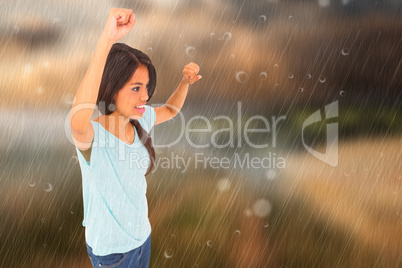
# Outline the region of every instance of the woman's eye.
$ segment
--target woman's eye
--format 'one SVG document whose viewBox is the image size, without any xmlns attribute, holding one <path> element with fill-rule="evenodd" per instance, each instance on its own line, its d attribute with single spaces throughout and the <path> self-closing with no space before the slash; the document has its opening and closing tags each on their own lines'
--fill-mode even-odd
<svg viewBox="0 0 402 268">
<path fill-rule="evenodd" d="M 131 90 L 138 91 L 141 89 L 139 87 L 136 87 Z"/>
</svg>

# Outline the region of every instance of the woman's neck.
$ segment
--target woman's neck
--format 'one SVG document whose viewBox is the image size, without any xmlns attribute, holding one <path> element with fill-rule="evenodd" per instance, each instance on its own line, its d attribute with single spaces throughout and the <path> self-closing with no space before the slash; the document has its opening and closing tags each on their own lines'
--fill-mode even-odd
<svg viewBox="0 0 402 268">
<path fill-rule="evenodd" d="M 100 123 L 104 128 L 117 137 L 122 140 L 128 140 L 128 142 L 132 141 L 133 131 L 134 133 L 133 128 L 130 122 L 128 116 L 127 118 L 121 115 L 113 114 L 109 114 L 111 115 L 101 115 L 97 118 L 94 120 Z"/>
</svg>

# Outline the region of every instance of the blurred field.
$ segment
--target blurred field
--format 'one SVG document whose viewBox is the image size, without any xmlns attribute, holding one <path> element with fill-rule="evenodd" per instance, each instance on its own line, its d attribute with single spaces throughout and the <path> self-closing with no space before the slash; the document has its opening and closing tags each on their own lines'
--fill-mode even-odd
<svg viewBox="0 0 402 268">
<path fill-rule="evenodd" d="M 278 226 L 282 234 L 292 240 L 298 236 L 295 247 L 301 250 L 293 250 L 285 245 L 280 248 L 287 249 L 287 257 L 294 259 L 293 263 L 305 263 L 307 255 L 310 264 L 306 267 L 329 265 L 333 267 L 399 267 L 402 263 L 402 244 L 401 240 L 402 204 L 402 168 L 400 164 L 402 156 L 401 148 L 402 141 L 400 137 L 380 139 L 362 139 L 341 143 L 339 150 L 340 165 L 336 168 L 325 165 L 311 156 L 295 155 L 288 158 L 288 166 L 280 194 L 284 199 L 284 211 L 280 213 L 284 225 Z M 295 224 L 291 216 L 287 215 L 290 211 L 294 212 L 300 221 L 307 221 L 308 223 Z"/>
<path fill-rule="evenodd" d="M 153 229 L 151 267 L 188 267 L 196 264 L 200 267 L 231 267 L 235 266 L 270 267 L 319 267 L 397 267 L 401 262 L 400 228 L 402 203 L 401 196 L 401 182 L 402 176 L 400 147 L 402 143 L 400 138 L 388 139 L 362 140 L 340 143 L 340 166 L 332 168 L 304 153 L 287 155 L 287 168 L 274 180 L 261 176 L 250 177 L 246 172 L 222 170 L 190 170 L 183 174 L 175 170 L 159 169 L 148 178 L 149 215 Z M 81 225 L 83 215 L 79 166 L 70 156 L 70 149 L 56 152 L 40 153 L 41 159 L 29 158 L 19 162 L 24 165 L 38 165 L 53 155 L 57 155 L 57 163 L 39 170 L 33 180 L 14 178 L 14 182 L 1 189 L 1 241 L 7 246 L 1 248 L 2 267 L 23 267 L 28 264 L 32 267 L 90 267 L 84 244 L 84 229 Z M 262 198 L 272 205 L 272 211 L 265 217 L 259 217 L 254 204 Z M 228 179 L 226 190 L 220 190 L 219 184 L 222 179 Z M 158 157 L 166 156 L 169 152 L 159 152 Z M 47 192 L 49 182 L 53 189 Z"/>
</svg>

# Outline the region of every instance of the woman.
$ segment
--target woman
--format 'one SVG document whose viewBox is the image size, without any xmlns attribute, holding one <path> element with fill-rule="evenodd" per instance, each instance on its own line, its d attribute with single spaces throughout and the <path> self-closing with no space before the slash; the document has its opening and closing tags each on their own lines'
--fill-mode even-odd
<svg viewBox="0 0 402 268">
<path fill-rule="evenodd" d="M 145 177 L 152 169 L 155 157 L 149 132 L 152 127 L 175 116 L 182 108 L 189 86 L 201 78 L 198 65 L 191 63 L 184 67 L 182 80 L 175 91 L 163 106 L 153 108 L 145 104 L 153 95 L 156 84 L 156 72 L 148 56 L 140 51 L 123 44 L 115 42 L 127 34 L 136 23 L 131 9 L 112 8 L 88 70 L 76 94 L 69 118 L 73 138 L 81 169 L 83 186 L 84 216 L 85 236 L 88 255 L 94 267 L 148 267 L 150 257 L 151 233 L 146 196 L 146 182 Z M 93 120 L 91 118 L 96 104 L 102 114 Z"/>
</svg>

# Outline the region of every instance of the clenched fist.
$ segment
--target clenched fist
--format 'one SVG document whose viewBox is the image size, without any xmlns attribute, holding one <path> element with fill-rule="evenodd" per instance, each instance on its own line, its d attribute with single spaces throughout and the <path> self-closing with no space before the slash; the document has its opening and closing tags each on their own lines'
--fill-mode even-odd
<svg viewBox="0 0 402 268">
<path fill-rule="evenodd" d="M 132 28 L 135 25 L 136 21 L 133 14 L 131 9 L 111 8 L 107 20 L 104 30 L 103 34 L 108 38 L 114 41 L 114 42 L 120 39 L 126 35 Z"/>
<path fill-rule="evenodd" d="M 191 62 L 184 67 L 183 72 L 183 79 L 182 79 L 185 83 L 192 84 L 201 79 L 202 77 L 201 75 L 197 75 L 199 71 L 199 66 L 196 64 L 192 62 Z"/>
</svg>

